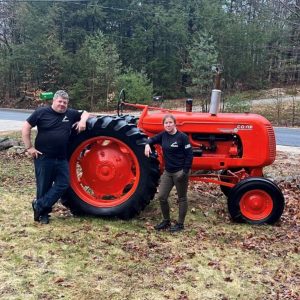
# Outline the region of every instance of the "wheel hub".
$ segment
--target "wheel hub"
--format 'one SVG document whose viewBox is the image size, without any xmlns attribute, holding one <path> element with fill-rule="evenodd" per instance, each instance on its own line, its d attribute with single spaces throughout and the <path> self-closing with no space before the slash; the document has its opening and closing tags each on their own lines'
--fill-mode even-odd
<svg viewBox="0 0 300 300">
<path fill-rule="evenodd" d="M 129 146 L 118 139 L 105 136 L 107 137 L 97 137 L 87 140 L 78 147 L 71 156 L 70 163 L 71 185 L 74 191 L 85 201 L 90 204 L 97 206 L 111 206 L 118 205 L 128 199 L 134 192 L 138 184 L 140 178 L 139 163 L 134 153 Z"/>
<path fill-rule="evenodd" d="M 116 169 L 113 163 L 108 161 L 104 162 L 101 162 L 101 164 L 97 165 L 96 169 L 96 173 L 99 180 L 107 182 L 110 181 L 115 178 L 116 173 Z"/>
<path fill-rule="evenodd" d="M 273 207 L 273 202 L 271 196 L 266 192 L 262 190 L 253 190 L 246 192 L 243 196 L 240 201 L 240 208 L 243 215 L 248 218 L 252 220 L 261 220 L 269 216 L 272 211 Z"/>
<path fill-rule="evenodd" d="M 261 210 L 264 206 L 264 202 L 261 198 L 256 195 L 255 195 L 249 198 L 249 205 L 250 209 L 257 211 Z"/>
</svg>

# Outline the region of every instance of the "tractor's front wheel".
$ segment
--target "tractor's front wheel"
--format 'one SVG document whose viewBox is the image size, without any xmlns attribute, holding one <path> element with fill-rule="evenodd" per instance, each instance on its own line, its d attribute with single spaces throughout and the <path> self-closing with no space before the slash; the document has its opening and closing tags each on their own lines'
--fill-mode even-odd
<svg viewBox="0 0 300 300">
<path fill-rule="evenodd" d="M 124 118 L 118 117 L 105 116 L 97 119 L 92 122 L 92 127 L 71 140 L 69 158 L 69 165 L 71 181 L 70 187 L 63 199 L 63 204 L 70 208 L 73 213 L 79 215 L 85 214 L 97 216 L 115 216 L 126 219 L 130 218 L 142 211 L 154 196 L 158 182 L 159 174 L 158 161 L 153 158 L 147 158 L 144 154 L 144 148 L 147 137 L 133 124 L 128 124 Z"/>
<path fill-rule="evenodd" d="M 250 177 L 241 181 L 231 189 L 228 200 L 228 210 L 233 220 L 239 222 L 244 222 L 252 224 L 261 224 L 265 223 L 274 224 L 281 216 L 284 209 L 284 197 L 277 185 L 268 179 L 257 177 Z"/>
</svg>

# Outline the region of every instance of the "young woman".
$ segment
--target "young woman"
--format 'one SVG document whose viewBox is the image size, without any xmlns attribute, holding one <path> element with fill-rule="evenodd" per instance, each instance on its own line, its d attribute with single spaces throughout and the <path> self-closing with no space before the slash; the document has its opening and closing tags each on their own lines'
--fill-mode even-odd
<svg viewBox="0 0 300 300">
<path fill-rule="evenodd" d="M 177 130 L 176 125 L 176 120 L 174 116 L 168 113 L 163 119 L 164 131 L 163 131 L 149 139 L 147 144 L 145 146 L 145 154 L 148 158 L 152 150 L 151 149 L 150 145 L 158 144 L 162 146 L 162 148 L 165 164 L 165 169 L 161 177 L 158 196 L 163 217 L 163 221 L 154 227 L 157 230 L 163 230 L 169 228 L 171 232 L 179 231 L 184 229 L 184 222 L 188 207 L 187 198 L 188 178 L 192 163 L 193 155 L 192 148 L 189 142 L 188 136 L 184 133 Z M 170 209 L 168 201 L 168 197 L 174 185 L 175 185 L 177 191 L 179 208 L 179 214 L 178 221 L 175 225 L 171 226 L 170 217 Z"/>
</svg>

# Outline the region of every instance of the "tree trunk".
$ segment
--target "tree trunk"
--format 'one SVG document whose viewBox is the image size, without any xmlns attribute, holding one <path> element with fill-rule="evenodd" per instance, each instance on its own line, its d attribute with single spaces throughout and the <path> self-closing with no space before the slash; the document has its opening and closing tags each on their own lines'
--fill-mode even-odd
<svg viewBox="0 0 300 300">
<path fill-rule="evenodd" d="M 19 142 L 13 139 L 11 139 L 7 137 L 0 139 L 0 151 L 3 150 L 5 150 L 14 146 L 19 146 Z"/>
</svg>

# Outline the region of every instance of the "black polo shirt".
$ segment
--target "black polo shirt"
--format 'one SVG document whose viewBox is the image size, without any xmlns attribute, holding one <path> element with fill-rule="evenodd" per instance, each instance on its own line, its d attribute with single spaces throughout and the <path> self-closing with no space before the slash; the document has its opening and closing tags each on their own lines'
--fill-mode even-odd
<svg viewBox="0 0 300 300">
<path fill-rule="evenodd" d="M 191 169 L 193 157 L 193 153 L 192 148 L 190 144 L 188 136 L 184 133 L 177 130 L 176 134 L 170 134 L 164 131 L 148 139 L 148 143 L 151 145 L 158 144 L 162 146 L 163 153 L 165 162 L 165 168 L 168 172 L 173 173 L 183 169 L 186 174 Z"/>
<path fill-rule="evenodd" d="M 43 107 L 39 108 L 34 112 L 31 115 L 26 121 L 33 127 L 37 126 L 38 132 L 35 141 L 35 148 L 39 151 L 43 153 L 46 157 L 53 158 L 65 159 L 67 155 L 67 148 L 68 142 L 71 132 L 72 126 L 75 122 L 79 121 L 82 113 L 82 111 L 78 111 L 73 109 L 67 109 L 65 113 L 57 113 L 50 107 Z"/>
</svg>

